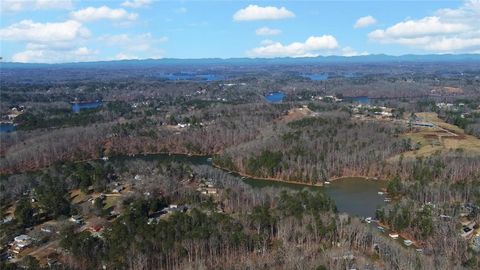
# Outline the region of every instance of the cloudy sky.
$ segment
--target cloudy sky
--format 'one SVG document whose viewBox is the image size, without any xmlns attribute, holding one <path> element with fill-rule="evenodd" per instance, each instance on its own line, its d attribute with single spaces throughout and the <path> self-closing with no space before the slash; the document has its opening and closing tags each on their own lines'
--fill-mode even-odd
<svg viewBox="0 0 480 270">
<path fill-rule="evenodd" d="M 1 0 L 0 38 L 1 42 L 0 52 L 4 61 L 25 62 L 45 62 L 49 63 L 104 60 L 156 58 L 261 57 L 303 57 L 323 55 L 340 55 L 349 56 L 381 53 L 394 55 L 438 53 L 480 53 L 480 0 L 452 1 L 239 1 L 168 1 L 142 0 L 96 1 L 66 0 Z"/>
</svg>

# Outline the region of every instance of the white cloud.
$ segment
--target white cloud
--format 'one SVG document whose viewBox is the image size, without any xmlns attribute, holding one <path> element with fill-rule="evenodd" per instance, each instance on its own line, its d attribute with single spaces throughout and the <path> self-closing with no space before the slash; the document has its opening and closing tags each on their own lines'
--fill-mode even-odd
<svg viewBox="0 0 480 270">
<path fill-rule="evenodd" d="M 125 7 L 132 8 L 137 8 L 149 6 L 152 2 L 152 0 L 131 0 L 133 1 L 128 0 L 124 2 L 121 5 Z"/>
<path fill-rule="evenodd" d="M 89 7 L 76 11 L 70 13 L 70 15 L 73 19 L 86 22 L 90 21 L 94 21 L 103 19 L 116 20 L 130 20 L 128 21 L 136 20 L 139 14 L 134 13 L 130 13 L 125 10 L 121 8 L 117 9 L 113 9 L 106 6 L 102 6 L 97 8 L 93 7 Z"/>
<path fill-rule="evenodd" d="M 126 51 L 145 52 L 155 52 L 160 44 L 164 43 L 168 41 L 168 37 L 163 36 L 161 37 L 155 37 L 150 33 L 145 33 L 141 34 L 132 36 L 127 34 L 107 35 L 101 36 L 98 40 L 102 43 L 104 43 L 110 46 L 118 46 L 122 48 Z"/>
<path fill-rule="evenodd" d="M 459 23 L 454 23 L 442 22 L 439 17 L 432 16 L 434 17 L 426 17 L 419 20 L 409 20 L 398 23 L 384 30 L 376 30 L 370 33 L 369 36 L 375 39 L 390 38 L 388 37 L 395 38 L 399 37 L 402 38 L 411 38 L 420 37 L 428 35 L 455 34 L 469 29 L 470 26 Z"/>
<path fill-rule="evenodd" d="M 91 50 L 86 47 L 73 48 L 75 49 L 66 50 L 58 51 L 60 50 L 46 48 L 44 49 L 27 49 L 18 53 L 14 54 L 10 59 L 14 62 L 42 63 L 50 63 L 71 62 L 88 61 L 92 61 L 96 59 L 95 56 L 98 52 Z"/>
<path fill-rule="evenodd" d="M 0 39 L 3 41 L 26 42 L 25 48 L 21 51 L 12 55 L 11 60 L 17 62 L 51 62 L 84 61 L 93 59 L 95 52 L 82 45 L 90 36 L 90 32 L 87 28 L 83 27 L 81 23 L 73 20 L 69 20 L 64 22 L 42 23 L 37 23 L 30 20 L 24 20 L 4 28 L 0 29 Z"/>
<path fill-rule="evenodd" d="M 119 53 L 115 56 L 114 60 L 128 60 L 139 59 L 139 57 L 131 55 L 124 53 Z"/>
<path fill-rule="evenodd" d="M 366 52 L 362 52 L 360 53 L 355 50 L 352 48 L 347 46 L 347 47 L 342 48 L 341 53 L 342 56 L 350 57 L 354 56 L 358 56 L 367 55 L 370 53 Z"/>
<path fill-rule="evenodd" d="M 80 47 L 73 51 L 74 54 L 78 56 L 86 56 L 91 55 L 95 52 L 91 50 L 86 47 Z"/>
<path fill-rule="evenodd" d="M 238 10 L 233 16 L 234 21 L 243 21 L 266 20 L 275 20 L 291 18 L 295 17 L 295 14 L 284 7 L 279 8 L 272 6 L 261 7 L 257 5 L 250 5 L 245 8 Z"/>
<path fill-rule="evenodd" d="M 369 26 L 375 24 L 377 22 L 375 18 L 374 17 L 369 15 L 370 16 L 365 16 L 358 19 L 354 25 L 354 28 L 361 28 Z"/>
<path fill-rule="evenodd" d="M 258 28 L 256 31 L 256 35 L 261 36 L 268 36 L 277 35 L 281 34 L 282 31 L 278 29 L 274 29 L 266 27 L 261 27 L 263 28 Z"/>
<path fill-rule="evenodd" d="M 165 54 L 164 50 L 160 46 L 164 43 L 168 41 L 168 38 L 164 36 L 160 37 L 155 37 L 150 33 L 142 33 L 144 34 L 132 35 L 126 34 L 110 35 L 106 35 L 102 36 L 97 39 L 99 44 L 103 44 L 109 48 L 115 47 L 121 49 L 122 52 L 118 54 L 124 57 L 116 57 L 117 60 L 122 59 L 135 59 L 140 57 L 145 58 L 160 58 Z"/>
<path fill-rule="evenodd" d="M 30 20 L 24 20 L 7 27 L 0 29 L 0 37 L 2 40 L 15 41 L 28 41 L 40 43 L 72 41 L 79 38 L 87 38 L 90 34 L 89 30 L 83 27 L 81 23 L 73 20 L 69 20 L 64 22 L 52 23 L 36 23 Z"/>
<path fill-rule="evenodd" d="M 434 15 L 418 19 L 410 19 L 399 22 L 385 29 L 378 29 L 369 33 L 369 39 L 376 42 L 387 44 L 398 44 L 433 52 L 473 52 L 480 49 L 480 0 L 465 1 L 463 5 L 456 9 L 441 9 L 436 11 Z"/>
<path fill-rule="evenodd" d="M 39 50 L 27 50 L 14 54 L 12 57 L 12 61 L 15 62 L 24 62 L 22 63 L 29 62 L 36 62 L 33 60 L 37 60 L 41 58 L 43 59 L 45 56 L 43 51 Z"/>
<path fill-rule="evenodd" d="M 57 9 L 69 9 L 73 8 L 73 0 L 1 0 L 1 8 L 2 12 L 16 12 L 26 10 L 36 10 Z"/>
<path fill-rule="evenodd" d="M 276 42 L 252 49 L 252 50 L 247 51 L 247 55 L 251 57 L 304 57 L 317 56 L 323 53 L 327 53 L 338 48 L 338 43 L 334 36 L 328 35 L 324 35 L 322 36 L 312 36 L 308 38 L 305 42 L 296 42 L 286 45 L 281 44 L 280 42 Z"/>
</svg>

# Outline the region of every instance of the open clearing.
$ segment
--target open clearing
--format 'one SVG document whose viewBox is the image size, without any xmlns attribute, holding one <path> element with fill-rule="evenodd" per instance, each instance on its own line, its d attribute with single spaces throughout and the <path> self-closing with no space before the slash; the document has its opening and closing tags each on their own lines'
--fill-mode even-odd
<svg viewBox="0 0 480 270">
<path fill-rule="evenodd" d="M 404 137 L 411 139 L 412 144 L 418 144 L 420 148 L 403 153 L 404 157 L 426 157 L 438 152 L 455 151 L 459 151 L 470 154 L 480 154 L 480 139 L 470 135 L 465 134 L 464 130 L 454 125 L 447 123 L 440 119 L 438 117 L 436 113 L 426 112 L 416 114 L 422 121 L 431 123 L 435 125 L 435 127 L 414 127 L 410 132 L 403 134 Z M 390 159 L 397 160 L 400 156 L 396 156 Z"/>
<path fill-rule="evenodd" d="M 306 107 L 302 107 L 300 108 L 294 108 L 289 110 L 287 115 L 281 117 L 280 120 L 281 121 L 285 122 L 289 122 L 302 119 L 302 118 L 315 115 L 315 113 L 308 108 Z"/>
</svg>

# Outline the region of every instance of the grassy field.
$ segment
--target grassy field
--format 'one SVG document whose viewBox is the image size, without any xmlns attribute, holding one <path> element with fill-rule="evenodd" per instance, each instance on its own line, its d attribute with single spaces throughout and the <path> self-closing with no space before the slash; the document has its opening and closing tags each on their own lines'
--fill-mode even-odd
<svg viewBox="0 0 480 270">
<path fill-rule="evenodd" d="M 79 189 L 75 189 L 70 192 L 70 196 L 73 204 L 79 204 L 85 202 L 88 198 L 88 196 Z"/>
<path fill-rule="evenodd" d="M 418 144 L 419 148 L 416 150 L 408 151 L 403 154 L 405 158 L 422 157 L 426 157 L 439 152 L 448 152 L 457 151 L 469 154 L 480 154 L 480 139 L 470 135 L 465 134 L 464 130 L 454 125 L 447 123 L 440 119 L 438 117 L 436 113 L 425 112 L 416 114 L 421 121 L 433 123 L 436 127 L 415 127 L 409 132 L 402 135 L 405 138 L 410 138 L 413 144 Z M 400 156 L 396 156 L 390 159 L 397 160 Z"/>
</svg>

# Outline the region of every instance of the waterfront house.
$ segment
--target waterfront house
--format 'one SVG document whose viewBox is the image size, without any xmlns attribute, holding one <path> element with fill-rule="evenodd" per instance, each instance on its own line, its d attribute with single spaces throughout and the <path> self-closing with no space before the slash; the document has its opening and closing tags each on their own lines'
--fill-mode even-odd
<svg viewBox="0 0 480 270">
<path fill-rule="evenodd" d="M 389 236 L 390 237 L 394 239 L 396 239 L 400 236 L 396 233 L 390 233 Z"/>
</svg>

